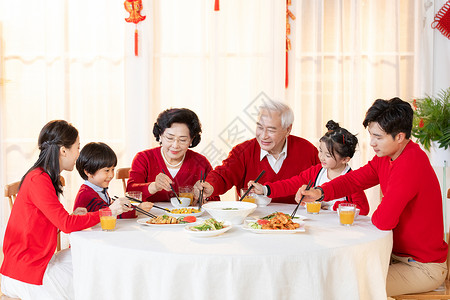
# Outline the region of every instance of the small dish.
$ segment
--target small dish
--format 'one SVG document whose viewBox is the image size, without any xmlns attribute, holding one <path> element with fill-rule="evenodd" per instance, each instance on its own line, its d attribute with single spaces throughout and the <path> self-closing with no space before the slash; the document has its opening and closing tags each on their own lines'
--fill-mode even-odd
<svg viewBox="0 0 450 300">
<path fill-rule="evenodd" d="M 171 197 L 170 200 L 171 204 L 176 208 L 184 207 L 188 207 L 191 203 L 191 198 L 185 197 L 179 197 L 179 198 L 181 202 L 180 204 L 178 200 L 176 197 Z"/>
<path fill-rule="evenodd" d="M 184 227 L 184 230 L 191 235 L 197 237 L 211 237 L 220 235 L 224 233 L 232 228 L 232 224 L 229 222 L 224 222 L 224 228 L 218 230 L 204 231 L 194 231 L 190 228 L 194 225 L 188 225 Z"/>
<path fill-rule="evenodd" d="M 202 215 L 204 211 L 202 208 L 201 211 L 197 213 L 184 214 L 180 214 L 168 212 L 165 213 L 168 215 L 174 217 L 180 217 L 191 216 L 195 216 L 197 217 Z M 196 209 L 198 209 L 198 207 L 188 206 L 190 207 L 186 207 L 187 209 L 191 208 Z"/>
<path fill-rule="evenodd" d="M 305 222 L 303 221 L 298 221 L 296 220 L 292 222 L 297 223 L 301 226 L 300 227 L 292 230 L 283 230 L 263 229 L 256 229 L 249 226 L 249 223 L 255 223 L 255 221 L 246 220 L 244 224 L 242 227 L 243 229 L 254 233 L 261 234 L 289 234 L 305 232 Z"/>
<path fill-rule="evenodd" d="M 146 222 L 152 218 L 142 218 L 135 221 L 139 224 L 148 226 L 159 227 L 166 227 L 181 226 L 185 226 L 189 224 L 189 225 L 196 224 L 194 223 L 186 223 L 168 224 L 154 224 L 148 223 Z M 198 220 L 197 221 L 198 223 Z"/>
</svg>

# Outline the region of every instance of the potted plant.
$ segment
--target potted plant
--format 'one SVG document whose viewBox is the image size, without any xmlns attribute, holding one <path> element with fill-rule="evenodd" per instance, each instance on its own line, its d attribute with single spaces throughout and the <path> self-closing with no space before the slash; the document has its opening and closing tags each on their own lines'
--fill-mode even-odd
<svg viewBox="0 0 450 300">
<path fill-rule="evenodd" d="M 423 145 L 424 149 L 429 150 L 440 148 L 447 150 L 450 145 L 450 87 L 445 90 L 441 90 L 436 97 L 431 96 L 427 96 L 423 98 L 413 100 L 414 113 L 412 135 L 417 138 L 418 142 Z"/>
</svg>

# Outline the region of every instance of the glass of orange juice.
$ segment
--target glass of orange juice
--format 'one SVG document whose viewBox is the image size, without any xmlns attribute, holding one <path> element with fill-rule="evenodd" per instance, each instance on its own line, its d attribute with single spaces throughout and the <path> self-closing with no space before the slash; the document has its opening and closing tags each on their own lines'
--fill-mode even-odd
<svg viewBox="0 0 450 300">
<path fill-rule="evenodd" d="M 353 225 L 355 214 L 356 209 L 356 205 L 351 203 L 341 203 L 338 208 L 338 212 L 340 220 L 340 224 L 342 225 L 349 226 Z"/>
<path fill-rule="evenodd" d="M 186 186 L 180 186 L 179 188 L 179 192 L 178 196 L 181 197 L 190 198 L 190 203 L 193 203 L 194 194 L 193 191 L 193 186 L 188 185 Z"/>
<path fill-rule="evenodd" d="M 306 202 L 306 208 L 308 213 L 313 214 L 318 214 L 321 208 L 321 202 L 317 201 L 313 201 L 315 202 Z"/>
<path fill-rule="evenodd" d="M 107 208 L 104 208 L 99 210 L 100 219 L 101 227 L 103 231 L 112 231 L 115 229 L 116 223 L 116 216 L 112 215 L 111 209 Z"/>
<path fill-rule="evenodd" d="M 255 195 L 254 193 L 250 192 L 244 197 L 245 198 L 241 201 L 247 202 L 254 203 L 256 202 Z M 240 188 L 240 193 L 241 197 L 246 193 L 248 189 L 242 188 L 241 190 Z"/>
</svg>

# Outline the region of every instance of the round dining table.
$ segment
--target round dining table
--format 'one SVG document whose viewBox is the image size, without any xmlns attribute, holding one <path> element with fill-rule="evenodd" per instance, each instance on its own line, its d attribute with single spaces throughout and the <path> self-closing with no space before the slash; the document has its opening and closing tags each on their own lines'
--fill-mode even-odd
<svg viewBox="0 0 450 300">
<path fill-rule="evenodd" d="M 392 232 L 378 230 L 367 216 L 358 216 L 352 227 L 340 225 L 337 212 L 321 210 L 317 215 L 307 214 L 304 208 L 300 207 L 296 214 L 305 217 L 304 232 L 292 233 L 258 233 L 244 229 L 242 225 L 236 225 L 221 235 L 213 237 L 196 237 L 185 231 L 183 226 L 149 226 L 138 223 L 138 219 L 118 219 L 115 230 L 111 232 L 102 231 L 99 224 L 87 230 L 70 233 L 74 278 L 75 299 L 165 299 L 190 299 L 194 300 L 233 299 L 271 299 L 276 300 L 289 299 L 326 300 L 335 299 L 350 300 L 354 299 L 387 300 L 385 287 L 392 246 Z M 291 214 L 296 205 L 272 203 L 265 207 L 258 207 L 248 218 L 261 217 L 277 211 Z M 151 213 L 164 214 L 162 210 L 152 208 Z M 157 203 L 161 206 L 168 207 L 170 203 Z M 205 211 L 200 218 L 210 217 Z"/>
</svg>

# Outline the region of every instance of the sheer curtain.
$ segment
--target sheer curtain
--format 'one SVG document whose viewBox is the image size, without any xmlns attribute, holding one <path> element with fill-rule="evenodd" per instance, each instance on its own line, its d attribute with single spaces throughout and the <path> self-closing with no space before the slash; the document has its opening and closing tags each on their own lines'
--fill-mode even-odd
<svg viewBox="0 0 450 300">
<path fill-rule="evenodd" d="M 220 163 L 234 145 L 254 136 L 256 107 L 268 98 L 284 101 L 291 105 L 295 112 L 293 133 L 316 143 L 325 130 L 326 121 L 333 119 L 359 136 L 360 148 L 352 162 L 355 169 L 372 157 L 366 132 L 361 124 L 366 110 L 376 98 L 390 98 L 397 96 L 407 100 L 422 94 L 420 67 L 421 36 L 423 32 L 423 4 L 417 1 L 343 0 L 293 0 L 290 9 L 297 18 L 291 22 L 290 80 L 289 89 L 284 89 L 286 2 L 270 0 L 220 0 L 220 11 L 214 11 L 214 0 L 144 0 L 142 13 L 147 19 L 137 25 L 139 32 L 139 57 L 134 56 L 134 25 L 123 21 L 128 16 L 120 0 L 36 1 L 24 0 L 10 1 L 0 0 L 0 44 L 1 133 L 1 185 L 19 180 L 36 159 L 38 152 L 36 145 L 39 131 L 47 121 L 59 118 L 69 120 L 79 129 L 82 145 L 92 141 L 102 141 L 109 144 L 118 155 L 118 167 L 129 167 L 136 152 L 157 145 L 151 133 L 154 121 L 161 111 L 170 107 L 189 107 L 198 114 L 203 124 L 202 142 L 194 149 L 208 157 L 213 165 Z M 82 180 L 76 172 L 64 173 L 67 182 L 64 203 L 69 211 Z M 123 192 L 120 183 L 113 180 L 110 194 L 119 195 Z M 1 224 L 4 228 L 10 210 L 3 201 Z M 370 196 L 372 209 L 376 207 L 379 196 L 375 190 Z"/>
</svg>

